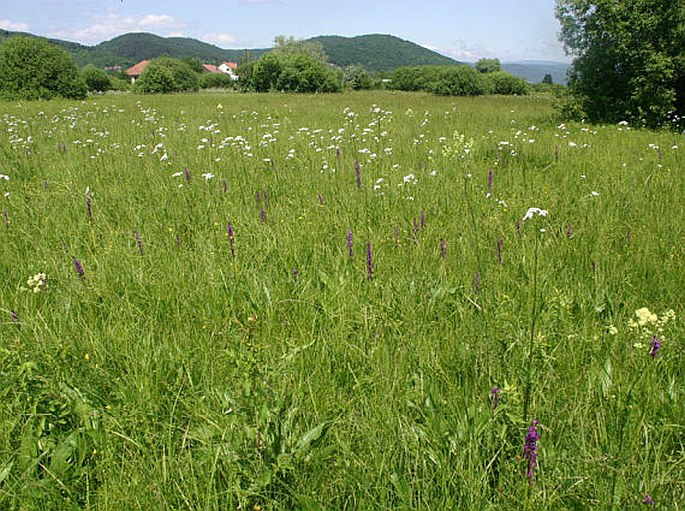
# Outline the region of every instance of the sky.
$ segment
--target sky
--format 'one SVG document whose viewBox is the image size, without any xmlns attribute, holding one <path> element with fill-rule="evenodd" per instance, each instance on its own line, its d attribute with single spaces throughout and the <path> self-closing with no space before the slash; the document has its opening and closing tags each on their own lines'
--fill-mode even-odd
<svg viewBox="0 0 685 511">
<path fill-rule="evenodd" d="M 559 25 L 554 16 L 554 0 L 431 0 L 417 1 L 385 0 L 99 0 L 0 0 L 0 29 L 20 31 L 92 45 L 129 32 L 147 32 L 162 36 L 190 37 L 228 49 L 271 48 L 275 36 L 282 35 L 303 39 L 321 35 L 352 36 L 370 34 L 389 34 L 402 38 L 461 61 L 473 62 L 481 58 L 498 58 L 502 61 L 535 60 L 569 61 L 558 39 Z"/>
</svg>

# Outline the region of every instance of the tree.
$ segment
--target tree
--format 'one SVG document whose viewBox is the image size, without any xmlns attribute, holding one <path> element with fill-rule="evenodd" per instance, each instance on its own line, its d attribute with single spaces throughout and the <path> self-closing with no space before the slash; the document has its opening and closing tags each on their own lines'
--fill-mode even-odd
<svg viewBox="0 0 685 511">
<path fill-rule="evenodd" d="M 161 57 L 151 61 L 145 69 L 135 84 L 137 89 L 144 93 L 160 93 L 183 92 L 197 91 L 199 88 L 199 78 L 197 73 L 187 64 L 180 60 L 169 57 Z"/>
<path fill-rule="evenodd" d="M 87 86 L 89 92 L 103 92 L 111 89 L 113 86 L 111 77 L 103 70 L 98 68 L 93 65 L 87 65 L 81 70 L 81 74 Z"/>
<path fill-rule="evenodd" d="M 72 57 L 65 51 L 42 38 L 20 36 L 7 39 L 0 47 L 0 95 L 10 99 L 51 99 L 57 97 L 69 99 L 82 99 L 86 97 L 87 89 L 85 84 Z"/>
<path fill-rule="evenodd" d="M 490 73 L 497 72 L 501 71 L 501 64 L 499 58 L 490 58 L 492 59 L 485 58 L 481 58 L 475 63 L 475 67 L 479 72 L 484 73 Z"/>
<path fill-rule="evenodd" d="M 542 80 L 541 84 L 552 85 L 553 83 L 553 79 L 551 74 L 550 73 L 546 73 L 548 74 L 545 74 Z"/>
<path fill-rule="evenodd" d="M 673 113 L 684 115 L 685 93 L 685 2 L 681 0 L 634 0 L 627 2 L 616 0 L 557 0 L 556 15 L 561 24 L 561 39 L 565 46 L 567 54 L 575 56 L 569 79 L 569 90 L 590 120 L 597 122 L 616 122 L 625 120 L 653 127 L 665 124 Z"/>
<path fill-rule="evenodd" d="M 503 71 L 497 71 L 499 72 L 488 73 L 486 78 L 489 83 L 492 94 L 507 95 L 526 95 L 528 92 L 528 83 L 523 79 Z"/>
<path fill-rule="evenodd" d="M 354 64 L 346 67 L 343 74 L 343 82 L 345 86 L 355 90 L 365 90 L 371 88 L 371 80 L 367 71 L 362 65 Z"/>
<path fill-rule="evenodd" d="M 274 43 L 274 49 L 270 52 L 280 57 L 291 57 L 299 55 L 305 55 L 315 60 L 325 63 L 329 60 L 322 44 L 317 42 L 298 40 L 291 36 L 287 37 L 283 35 L 275 36 Z"/>
</svg>

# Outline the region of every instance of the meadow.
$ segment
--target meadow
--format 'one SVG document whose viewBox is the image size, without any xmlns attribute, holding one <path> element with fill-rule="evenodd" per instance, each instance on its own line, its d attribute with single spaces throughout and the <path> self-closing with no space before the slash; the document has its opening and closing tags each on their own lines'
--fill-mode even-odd
<svg viewBox="0 0 685 511">
<path fill-rule="evenodd" d="M 330 95 L 198 94 L 164 96 L 102 95 L 80 102 L 29 102 L 0 104 L 0 508 L 10 510 L 317 510 L 679 508 L 685 501 L 685 384 L 682 316 L 685 275 L 685 142 L 678 133 L 562 122 L 545 96 L 455 98 L 379 91 Z"/>
</svg>

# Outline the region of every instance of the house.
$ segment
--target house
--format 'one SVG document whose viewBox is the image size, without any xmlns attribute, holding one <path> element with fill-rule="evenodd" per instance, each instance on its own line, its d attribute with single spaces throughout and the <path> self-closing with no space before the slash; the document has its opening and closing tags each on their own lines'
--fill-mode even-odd
<svg viewBox="0 0 685 511">
<path fill-rule="evenodd" d="M 234 62 L 228 62 L 224 61 L 218 66 L 218 70 L 223 73 L 227 74 L 234 80 L 238 80 L 237 69 L 237 64 Z"/>
<path fill-rule="evenodd" d="M 217 66 L 212 64 L 202 64 L 202 71 L 206 73 L 221 73 L 221 72 Z"/>
<path fill-rule="evenodd" d="M 127 75 L 131 77 L 131 84 L 135 83 L 136 79 L 141 75 L 144 70 L 149 64 L 151 60 L 143 60 L 138 63 L 124 71 Z"/>
</svg>

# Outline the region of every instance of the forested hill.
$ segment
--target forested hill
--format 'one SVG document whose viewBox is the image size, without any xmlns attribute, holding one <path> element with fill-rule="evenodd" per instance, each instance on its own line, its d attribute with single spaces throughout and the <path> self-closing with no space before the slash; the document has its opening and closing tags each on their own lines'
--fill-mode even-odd
<svg viewBox="0 0 685 511">
<path fill-rule="evenodd" d="M 166 55 L 177 58 L 191 57 L 206 63 L 217 63 L 224 60 L 239 62 L 246 58 L 256 60 L 270 49 L 225 49 L 190 38 L 170 37 L 166 38 L 147 33 L 128 33 L 93 46 L 87 46 L 72 42 L 54 39 L 49 40 L 60 46 L 73 55 L 80 67 L 90 63 L 100 67 L 117 65 L 126 66 L 131 65 L 141 60 Z M 456 61 L 409 41 L 390 35 L 366 35 L 357 37 L 323 36 L 317 37 L 307 40 L 322 43 L 331 64 L 341 67 L 345 67 L 351 64 L 360 64 L 370 71 L 387 71 L 404 66 L 427 65 L 455 65 Z M 15 35 L 31 35 L 0 30 L 0 44 L 5 38 Z"/>
<path fill-rule="evenodd" d="M 457 61 L 414 43 L 389 35 L 372 34 L 353 37 L 329 36 L 320 36 L 309 39 L 309 41 L 322 43 L 330 62 L 342 68 L 352 64 L 359 64 L 372 71 L 387 71 L 406 66 L 437 65 L 457 65 Z"/>
</svg>

